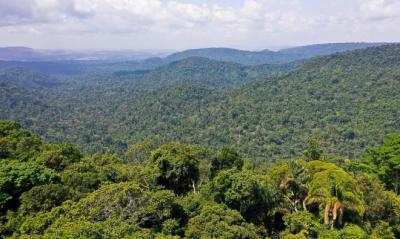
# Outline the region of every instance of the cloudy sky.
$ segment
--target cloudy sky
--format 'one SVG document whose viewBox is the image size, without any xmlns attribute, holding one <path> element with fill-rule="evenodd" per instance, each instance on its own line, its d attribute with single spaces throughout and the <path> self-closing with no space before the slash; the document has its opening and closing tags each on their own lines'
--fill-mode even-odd
<svg viewBox="0 0 400 239">
<path fill-rule="evenodd" d="M 247 49 L 258 49 L 331 42 L 370 42 L 375 41 L 396 42 L 400 41 L 400 0 L 199 0 L 0 0 L 0 46 L 27 46 L 37 48 L 91 49 L 179 49 L 220 46 Z"/>
</svg>

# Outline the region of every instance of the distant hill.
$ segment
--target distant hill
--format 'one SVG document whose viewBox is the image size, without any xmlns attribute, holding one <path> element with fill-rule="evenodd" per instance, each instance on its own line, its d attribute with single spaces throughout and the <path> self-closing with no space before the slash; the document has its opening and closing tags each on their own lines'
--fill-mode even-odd
<svg viewBox="0 0 400 239">
<path fill-rule="evenodd" d="M 285 64 L 268 64 L 256 66 L 246 66 L 238 63 L 218 61 L 200 57 L 190 57 L 185 59 L 173 62 L 155 69 L 146 71 L 118 71 L 113 74 L 119 76 L 119 78 L 131 80 L 139 77 L 139 83 L 143 86 L 149 86 L 146 88 L 153 88 L 176 84 L 192 84 L 205 85 L 216 88 L 231 88 L 239 86 L 251 80 L 281 75 L 293 70 L 300 65 L 300 62 Z"/>
<path fill-rule="evenodd" d="M 260 64 L 267 63 L 265 58 L 271 58 L 275 56 L 275 53 L 270 51 L 256 52 L 239 50 L 235 49 L 225 48 L 206 48 L 202 49 L 196 49 L 188 50 L 176 53 L 169 56 L 164 59 L 167 61 L 175 61 L 184 59 L 190 57 L 202 57 L 222 61 L 227 61 L 240 63 L 245 64 Z M 275 60 L 271 59 L 269 63 Z"/>
<path fill-rule="evenodd" d="M 0 50 L 0 60 L 6 61 L 11 60 L 9 61 L 16 60 L 24 61 L 29 60 L 38 60 L 44 57 L 43 55 L 33 49 L 25 47 L 1 47 Z"/>
<path fill-rule="evenodd" d="M 297 47 L 284 49 L 279 51 L 279 53 L 289 55 L 296 57 L 305 59 L 317 56 L 330 55 L 330 54 L 359 49 L 363 49 L 368 47 L 372 47 L 384 45 L 386 43 L 333 43 L 327 44 L 319 44 Z"/>
<path fill-rule="evenodd" d="M 73 61 L 0 61 L 0 68 L 22 68 L 28 70 L 35 71 L 43 74 L 66 75 L 71 75 L 84 73 L 86 69 L 95 67 L 95 64 L 91 62 Z"/>
<path fill-rule="evenodd" d="M 203 57 L 223 61 L 235 62 L 247 65 L 272 64 L 280 64 L 289 62 L 299 60 L 340 52 L 357 49 L 361 49 L 369 47 L 382 45 L 386 43 L 334 43 L 330 44 L 324 44 L 305 46 L 285 49 L 278 51 L 262 50 L 264 51 L 247 51 L 225 48 L 211 48 L 188 50 L 170 55 L 163 60 L 168 61 L 174 61 L 190 57 Z"/>
<path fill-rule="evenodd" d="M 133 61 L 131 60 L 138 61 L 154 57 L 161 57 L 166 55 L 168 53 L 165 51 L 152 51 L 152 52 L 129 50 L 82 50 L 55 50 L 39 49 L 35 49 L 24 47 L 0 47 L 0 61 Z"/>
<path fill-rule="evenodd" d="M 38 73 L 27 69 L 17 68 L 0 68 L 0 80 L 7 81 L 12 84 L 21 87 L 28 89 L 36 89 L 51 88 L 60 85 L 60 80 L 45 74 Z"/>
<path fill-rule="evenodd" d="M 35 67 L 42 71 L 44 70 L 50 72 L 49 67 L 45 68 L 50 61 L 59 73 L 62 66 L 68 70 L 60 72 L 75 73 L 71 67 L 90 69 L 101 67 L 108 68 L 115 66 L 115 61 L 119 64 L 128 64 L 136 70 L 151 69 L 184 59 L 194 57 L 201 57 L 219 61 L 232 62 L 248 65 L 275 64 L 282 64 L 294 61 L 307 59 L 318 56 L 327 55 L 334 53 L 357 49 L 361 49 L 369 47 L 382 45 L 386 43 L 334 43 L 330 44 L 323 44 L 304 46 L 285 49 L 278 51 L 265 50 L 259 51 L 249 51 L 227 48 L 214 48 L 192 49 L 168 55 L 166 52 L 144 52 L 128 50 L 112 51 L 79 51 L 57 50 L 40 50 L 23 47 L 0 47 L 0 61 L 0 66 L 12 63 L 3 63 L 13 61 L 14 66 L 20 66 Z"/>
</svg>

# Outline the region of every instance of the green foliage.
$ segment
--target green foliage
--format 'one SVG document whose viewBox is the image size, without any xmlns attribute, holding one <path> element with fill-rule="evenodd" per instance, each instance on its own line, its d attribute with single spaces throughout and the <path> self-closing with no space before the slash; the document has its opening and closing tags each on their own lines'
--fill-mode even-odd
<svg viewBox="0 0 400 239">
<path fill-rule="evenodd" d="M 115 156 L 107 155 L 96 155 L 84 158 L 80 161 L 69 166 L 61 173 L 61 179 L 62 183 L 82 193 L 89 193 L 99 188 L 100 186 L 112 183 L 123 182 L 130 180 L 137 179 L 139 175 L 135 175 L 137 167 L 132 165 L 131 167 L 123 164 L 122 160 Z M 146 178 L 152 177 L 151 173 L 146 177 L 143 178 L 146 182 Z"/>
<path fill-rule="evenodd" d="M 369 151 L 375 161 L 368 156 L 365 163 L 355 162 L 340 158 L 328 158 L 324 161 L 314 160 L 298 160 L 276 165 L 255 163 L 243 168 L 243 160 L 234 147 L 224 149 L 215 155 L 212 150 L 178 143 L 165 144 L 150 152 L 153 146 L 149 141 L 132 146 L 126 161 L 114 155 L 100 154 L 85 157 L 72 145 L 47 144 L 12 121 L 0 121 L 1 137 L 7 157 L 2 158 L 0 164 L 0 233 L 2 238 L 164 238 L 172 239 L 185 238 L 276 238 L 295 239 L 303 238 L 350 239 L 394 239 L 400 235 L 400 195 L 386 189 L 387 183 L 374 162 L 385 162 L 397 156 L 397 136 L 390 135 L 382 147 L 376 147 Z M 33 140 L 39 144 L 30 144 L 26 147 L 19 147 L 22 143 Z"/>
<path fill-rule="evenodd" d="M 396 238 L 392 230 L 392 229 L 387 222 L 383 222 L 383 221 L 379 223 L 373 230 L 370 238 L 373 239 L 394 239 Z"/>
<path fill-rule="evenodd" d="M 91 239 L 106 238 L 152 238 L 154 235 L 150 230 L 139 228 L 123 222 L 118 222 L 111 220 L 95 223 L 87 221 L 82 221 L 78 220 L 73 222 L 66 222 L 58 227 L 50 228 L 43 236 L 43 238 L 57 238 L 62 239 L 66 238 L 70 239 L 81 238 L 87 238 Z M 30 234 L 27 238 L 31 238 Z"/>
<path fill-rule="evenodd" d="M 68 166 L 81 160 L 82 156 L 81 152 L 74 146 L 72 145 L 51 144 L 44 147 L 44 151 L 36 160 L 47 167 L 55 170 L 59 172 L 64 170 Z"/>
<path fill-rule="evenodd" d="M 375 225 L 381 221 L 389 222 L 391 226 L 400 225 L 400 201 L 399 197 L 395 193 L 386 191 L 383 185 L 376 177 L 365 174 L 361 174 L 356 177 L 357 184 L 363 196 L 365 212 L 364 218 Z"/>
<path fill-rule="evenodd" d="M 128 219 L 135 221 L 139 225 L 145 228 L 149 228 L 160 229 L 163 221 L 167 219 L 172 218 L 179 212 L 179 207 L 174 201 L 174 195 L 168 191 L 158 191 L 154 193 L 147 192 L 134 183 L 121 183 L 116 185 L 111 185 L 104 187 L 80 201 L 74 209 L 78 211 L 71 210 L 72 219 L 82 217 L 82 216 L 92 221 L 103 221 L 109 218 L 116 218 L 120 220 Z"/>
<path fill-rule="evenodd" d="M 151 139 L 145 139 L 144 141 L 139 143 L 133 144 L 129 146 L 127 151 L 125 154 L 126 159 L 130 162 L 142 163 L 147 159 L 149 158 L 153 147 L 154 143 Z"/>
<path fill-rule="evenodd" d="M 52 170 L 33 162 L 27 162 L 29 163 L 14 161 L 16 160 L 2 160 L 0 166 L 0 211 L 17 208 L 18 204 L 18 199 L 21 194 L 26 191 L 30 190 L 34 186 L 57 182 L 59 178 L 57 174 Z"/>
<path fill-rule="evenodd" d="M 209 184 L 206 192 L 218 203 L 224 203 L 230 208 L 238 210 L 243 216 L 247 220 L 259 223 L 272 207 L 275 205 L 274 190 L 273 186 L 268 183 L 266 179 L 260 176 L 256 175 L 249 171 L 245 171 L 241 172 L 236 169 L 231 169 L 229 170 L 221 171 Z"/>
<path fill-rule="evenodd" d="M 241 239 L 262 238 L 257 235 L 257 231 L 254 225 L 246 223 L 244 219 L 241 216 L 239 212 L 229 209 L 221 205 L 213 205 L 211 206 L 205 206 L 201 211 L 199 215 L 194 217 L 189 220 L 185 235 L 188 238 L 196 239 L 215 238 L 237 239 Z"/>
<path fill-rule="evenodd" d="M 195 148 L 175 143 L 163 145 L 159 148 L 151 153 L 151 160 L 159 175 L 157 179 L 157 183 L 163 186 L 167 189 L 173 190 L 176 194 L 182 194 L 186 193 L 192 189 L 196 191 L 195 185 L 199 177 L 199 160 L 197 157 Z"/>
<path fill-rule="evenodd" d="M 334 230 L 330 230 L 325 228 L 321 228 L 318 232 L 318 239 L 341 239 L 340 231 Z"/>
<path fill-rule="evenodd" d="M 283 235 L 285 235 L 285 238 L 290 238 L 287 233 L 289 233 L 293 235 L 298 235 L 299 239 L 302 235 L 305 239 L 308 236 L 315 236 L 313 233 L 318 224 L 310 213 L 306 212 L 296 212 L 294 213 L 285 215 L 283 218 L 284 222 L 285 220 L 286 232 L 285 231 Z"/>
<path fill-rule="evenodd" d="M 312 173 L 312 178 L 309 184 L 309 189 L 307 198 L 305 200 L 305 204 L 310 205 L 317 203 L 320 207 L 321 211 L 323 211 L 323 216 L 322 216 L 324 224 L 333 227 L 338 227 L 342 226 L 344 222 L 343 220 L 346 213 L 355 213 L 355 216 L 361 217 L 364 215 L 365 209 L 363 203 L 361 194 L 358 189 L 356 181 L 352 177 L 352 176 L 336 165 L 319 161 L 312 161 L 308 163 L 307 162 L 305 167 Z M 349 218 L 349 220 L 357 220 L 357 218 Z"/>
<path fill-rule="evenodd" d="M 305 208 L 305 200 L 307 196 L 308 192 L 308 184 L 311 177 L 304 166 L 302 161 L 295 161 L 275 166 L 269 174 L 271 178 L 275 183 L 275 184 L 281 191 L 283 198 L 283 203 L 285 204 L 285 208 L 289 209 L 292 212 L 297 212 L 297 211 Z"/>
<path fill-rule="evenodd" d="M 116 152 L 121 155 L 126 152 L 128 143 L 140 142 L 149 137 L 153 138 L 156 145 L 173 141 L 214 147 L 219 150 L 228 145 L 234 145 L 241 154 L 257 161 L 270 161 L 300 157 L 306 147 L 304 139 L 314 138 L 321 142 L 321 148 L 327 156 L 340 156 L 352 159 L 364 156 L 366 148 L 378 145 L 386 133 L 399 131 L 399 80 L 400 70 L 398 57 L 400 50 L 399 43 L 383 46 L 341 53 L 309 60 L 296 70 L 284 75 L 285 66 L 247 66 L 204 59 L 187 59 L 154 70 L 121 75 L 105 70 L 62 80 L 62 84 L 50 89 L 45 87 L 26 88 L 17 84 L 20 78 L 36 78 L 18 69 L 13 81 L 8 78 L 1 82 L 0 95 L 1 119 L 15 119 L 52 142 L 77 143 L 87 154 Z M 137 65 L 126 63 L 128 68 Z M 266 78 L 271 75 L 280 76 Z"/>
<path fill-rule="evenodd" d="M 344 239 L 368 239 L 367 234 L 363 229 L 356 225 L 346 225 L 341 231 L 341 238 Z"/>
<path fill-rule="evenodd" d="M 17 130 L 21 130 L 21 125 L 14 121 L 8 120 L 2 120 L 4 121 L 0 121 L 0 136 L 3 137 L 4 137 L 11 134 Z"/>
<path fill-rule="evenodd" d="M 200 57 L 190 57 L 192 58 L 183 59 L 155 69 L 144 75 L 139 83 L 153 89 L 155 84 L 161 85 L 187 84 L 196 85 L 205 85 L 211 88 L 222 89 L 229 89 L 240 86 L 249 81 L 269 76 L 276 76 L 296 68 L 297 64 L 268 65 L 252 66 L 244 66 L 236 63 L 228 62 L 216 61 Z M 132 77 L 133 74 L 122 77 L 125 78 Z"/>
<path fill-rule="evenodd" d="M 368 151 L 368 154 L 365 159 L 365 162 L 374 168 L 379 177 L 385 184 L 387 188 L 392 190 L 398 194 L 400 193 L 400 134 L 389 134 L 387 138 L 384 142 L 383 146 L 374 148 Z"/>
<path fill-rule="evenodd" d="M 22 161 L 27 161 L 32 160 L 38 155 L 41 150 L 42 142 L 40 138 L 30 133 L 29 131 L 22 129 L 20 125 L 14 121 L 0 121 L 0 159 L 16 159 Z"/>
<path fill-rule="evenodd" d="M 185 215 L 179 204 L 177 204 L 174 194 L 169 191 L 164 191 L 150 192 L 143 189 L 135 183 L 129 182 L 109 185 L 101 188 L 95 192 L 90 194 L 76 203 L 67 202 L 47 213 L 40 213 L 33 217 L 27 219 L 21 227 L 21 233 L 28 235 L 42 235 L 52 238 L 73 238 L 74 235 L 82 234 L 89 238 L 105 238 L 101 235 L 107 235 L 112 238 L 116 238 L 136 234 L 136 231 L 144 231 L 138 227 L 154 230 L 175 233 L 182 233 L 180 225 L 186 221 Z M 131 224 L 137 225 L 132 227 Z"/>
<path fill-rule="evenodd" d="M 217 156 L 212 159 L 211 164 L 211 176 L 214 177 L 219 171 L 232 168 L 236 168 L 237 170 L 241 170 L 243 166 L 244 162 L 238 152 L 231 148 L 224 148 Z"/>
<path fill-rule="evenodd" d="M 35 186 L 28 191 L 23 193 L 20 198 L 21 204 L 19 208 L 21 212 L 26 213 L 32 213 L 42 211 L 50 211 L 53 207 L 60 206 L 63 202 L 67 200 L 74 199 L 76 193 L 72 189 L 66 186 L 59 184 L 47 184 L 45 185 Z"/>
<path fill-rule="evenodd" d="M 308 142 L 308 146 L 305 152 L 304 151 L 304 155 L 308 160 L 312 161 L 313 160 L 320 160 L 323 153 L 323 152 L 320 148 L 320 144 L 315 140 L 309 140 Z"/>
</svg>

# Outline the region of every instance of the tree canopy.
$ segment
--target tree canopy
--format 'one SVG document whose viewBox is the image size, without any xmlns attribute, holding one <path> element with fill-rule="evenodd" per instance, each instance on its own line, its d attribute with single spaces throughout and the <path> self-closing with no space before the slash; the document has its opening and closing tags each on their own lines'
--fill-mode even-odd
<svg viewBox="0 0 400 239">
<path fill-rule="evenodd" d="M 169 143 L 139 155 L 143 160 L 124 160 L 114 155 L 101 154 L 86 156 L 77 148 L 71 145 L 48 144 L 11 121 L 0 122 L 2 126 L 1 139 L 5 152 L 13 152 L 0 160 L 0 233 L 3 238 L 195 238 L 337 238 L 391 239 L 400 237 L 400 198 L 393 186 L 385 181 L 393 171 L 362 170 L 370 167 L 360 167 L 356 170 L 351 170 L 355 162 L 332 158 L 328 161 L 301 159 L 267 166 L 251 164 L 241 158 L 233 147 L 219 151 L 192 145 Z M 365 164 L 373 162 L 371 157 L 379 162 L 396 157 L 396 135 L 390 134 L 381 147 L 371 148 L 365 160 Z M 35 139 L 36 143 L 27 145 L 32 147 L 17 147 L 26 137 Z M 384 152 L 378 158 L 375 152 Z"/>
</svg>

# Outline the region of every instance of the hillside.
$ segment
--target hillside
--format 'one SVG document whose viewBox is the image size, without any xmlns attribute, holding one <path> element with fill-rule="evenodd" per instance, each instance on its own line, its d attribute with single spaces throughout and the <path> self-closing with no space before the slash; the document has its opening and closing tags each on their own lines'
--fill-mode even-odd
<svg viewBox="0 0 400 239">
<path fill-rule="evenodd" d="M 120 137 L 124 141 L 130 138 L 134 141 L 141 140 L 149 131 L 151 135 L 160 135 L 162 141 L 174 140 L 213 146 L 234 145 L 247 154 L 255 156 L 261 160 L 273 158 L 287 158 L 295 156 L 305 147 L 305 143 L 310 137 L 319 140 L 328 153 L 353 158 L 360 157 L 365 148 L 381 142 L 384 135 L 389 132 L 396 132 L 400 131 L 399 110 L 400 98 L 398 94 L 400 87 L 400 71 L 400 45 L 392 45 L 353 51 L 320 58 L 307 63 L 298 70 L 278 78 L 272 78 L 251 83 L 231 92 L 210 92 L 200 95 L 202 99 L 210 99 L 193 106 L 189 99 L 192 94 L 182 98 L 185 93 L 178 87 L 163 88 L 134 99 L 127 97 L 117 104 L 123 108 L 113 109 L 114 114 L 113 121 L 119 122 L 109 130 L 114 139 Z M 220 100 L 215 99 L 216 94 Z"/>
<path fill-rule="evenodd" d="M 290 55 L 296 56 L 300 58 L 311 58 L 317 56 L 329 55 L 335 53 L 354 50 L 359 49 L 363 49 L 368 47 L 372 47 L 384 45 L 386 43 L 329 43 L 325 44 L 318 44 L 289 48 L 283 49 L 279 51 L 280 53 Z"/>
<path fill-rule="evenodd" d="M 177 84 L 188 84 L 205 85 L 217 88 L 233 88 L 242 85 L 251 80 L 281 75 L 297 68 L 301 63 L 299 62 L 290 64 L 272 65 L 246 66 L 236 63 L 218 61 L 200 57 L 191 57 L 165 65 L 149 71 L 118 71 L 114 73 L 124 79 L 137 78 L 138 74 L 140 77 L 140 83 L 147 86 L 147 88 L 155 88 L 168 85 Z"/>
<path fill-rule="evenodd" d="M 89 72 L 104 71 L 109 71 L 150 70 L 158 67 L 167 65 L 173 62 L 195 57 L 200 57 L 218 61 L 233 62 L 245 65 L 282 64 L 345 51 L 364 48 L 381 45 L 386 43 L 333 43 L 331 44 L 322 44 L 305 46 L 283 49 L 279 51 L 261 50 L 263 51 L 249 51 L 227 48 L 214 48 L 192 49 L 167 55 L 166 53 L 152 53 L 129 51 L 76 51 L 54 50 L 40 50 L 23 47 L 0 47 L 0 67 L 20 67 L 48 74 L 76 75 Z"/>
<path fill-rule="evenodd" d="M 158 142 L 175 141 L 220 147 L 227 145 L 235 145 L 241 152 L 261 160 L 283 159 L 296 156 L 305 148 L 305 143 L 310 138 L 319 140 L 328 154 L 340 155 L 352 158 L 358 158 L 365 152 L 364 148 L 381 142 L 386 133 L 400 131 L 399 119 L 400 63 L 400 45 L 389 45 L 329 55 L 307 62 L 298 69 L 284 76 L 270 78 L 249 83 L 239 88 L 231 87 L 245 82 L 239 76 L 243 71 L 229 63 L 219 62 L 214 69 L 212 61 L 201 58 L 193 58 L 133 76 L 108 77 L 75 79 L 64 86 L 51 90 L 42 91 L 48 108 L 42 110 L 48 113 L 41 114 L 31 113 L 41 118 L 31 124 L 30 128 L 53 141 L 65 140 L 85 146 L 86 152 L 109 151 L 123 152 L 129 143 L 142 140 L 150 135 Z M 26 109 L 19 115 L 2 115 L 1 118 L 13 118 L 21 120 L 26 116 Z M 225 79 L 233 79 L 228 85 Z M 49 122 L 46 128 L 42 122 Z M 153 82 L 146 85 L 142 82 Z"/>
<path fill-rule="evenodd" d="M 45 118 L 44 116 L 49 110 L 45 97 L 40 93 L 33 90 L 29 90 L 5 80 L 0 79 L 0 100 L 1 104 L 0 111 L 0 119 L 9 118 L 15 119 L 19 119 L 22 123 L 28 127 L 41 128 L 45 126 L 42 124 L 37 126 L 38 119 L 41 120 Z M 43 131 L 37 131 L 40 132 L 46 131 L 43 128 Z"/>
<path fill-rule="evenodd" d="M 193 104 L 191 104 L 192 94 L 197 94 L 201 97 L 207 97 L 208 93 L 214 94 L 213 89 L 231 89 L 242 85 L 249 81 L 262 77 L 281 75 L 298 67 L 300 63 L 276 65 L 245 66 L 235 63 L 214 61 L 204 58 L 190 58 L 180 61 L 174 62 L 162 67 L 151 70 L 118 70 L 121 66 L 129 68 L 129 64 L 107 64 L 111 67 L 99 69 L 80 75 L 71 75 L 59 77 L 36 73 L 25 68 L 6 68 L 0 69 L 0 76 L 3 80 L 7 80 L 8 84 L 3 86 L 3 90 L 13 94 L 4 94 L 1 99 L 3 112 L 0 119 L 12 118 L 17 120 L 50 140 L 55 141 L 65 138 L 81 145 L 86 144 L 86 149 L 90 152 L 105 150 L 109 147 L 119 152 L 126 146 L 130 133 L 111 138 L 110 135 L 119 132 L 120 127 L 114 127 L 118 120 L 124 125 L 133 123 L 123 121 L 133 115 L 140 120 L 141 115 L 152 118 L 152 122 L 156 122 L 159 115 L 166 111 L 158 112 L 158 102 L 163 99 L 170 108 L 168 111 L 171 115 L 180 111 L 180 106 L 185 108 L 183 114 L 199 107 L 197 99 L 193 99 Z M 61 71 L 69 68 L 62 68 L 62 63 L 58 62 L 53 64 L 39 63 L 46 68 L 52 65 L 59 66 Z M 146 133 L 135 131 L 136 136 Z M 9 104 L 10 100 L 19 104 Z M 31 102 L 40 102 L 31 106 Z M 171 125 L 177 120 L 170 120 Z M 28 95 L 31 100 L 25 100 Z M 26 104 L 26 108 L 19 107 Z M 129 132 L 135 128 L 125 130 Z"/>
<path fill-rule="evenodd" d="M 285 49 L 278 51 L 262 50 L 264 51 L 246 51 L 227 48 L 210 48 L 189 50 L 173 54 L 165 58 L 164 61 L 169 62 L 184 59 L 190 57 L 203 57 L 221 61 L 226 61 L 235 62 L 246 65 L 273 64 L 280 64 L 325 55 L 357 49 L 361 49 L 369 47 L 381 45 L 385 43 L 333 43 L 331 44 L 324 44 L 314 45 L 292 48 Z"/>
<path fill-rule="evenodd" d="M 35 90 L 48 88 L 52 88 L 61 85 L 61 80 L 51 76 L 45 74 L 37 73 L 36 71 L 32 71 L 28 69 L 18 68 L 0 68 L 0 79 L 11 82 L 21 87 L 28 89 L 35 89 Z"/>
<path fill-rule="evenodd" d="M 144 60 L 153 57 L 161 57 L 166 55 L 168 51 L 151 51 L 119 50 L 110 50 L 106 51 L 94 50 L 63 50 L 41 49 L 34 49 L 26 47 L 0 47 L 0 61 L 11 61 L 24 62 L 28 61 L 39 62 L 70 61 L 139 61 Z"/>
<path fill-rule="evenodd" d="M 317 59 L 307 63 L 300 69 L 284 77 L 252 83 L 230 94 L 228 102 L 224 104 L 211 105 L 214 110 L 213 119 L 208 125 L 212 125 L 233 143 L 252 152 L 263 152 L 260 157 L 286 154 L 287 158 L 291 156 L 290 149 L 301 148 L 308 137 L 315 138 L 322 142 L 328 151 L 337 154 L 352 158 L 358 157 L 363 148 L 381 141 L 385 133 L 400 130 L 400 110 L 398 106 L 400 102 L 399 92 L 400 86 L 400 45 L 393 45 L 341 53 Z M 213 132 L 213 129 L 203 128 L 204 135 L 208 131 Z"/>
<path fill-rule="evenodd" d="M 4 48 L 0 48 L 0 60 L 15 60 L 17 59 L 22 61 L 25 60 L 33 60 L 38 59 L 42 56 L 33 49 L 25 47 L 2 47 Z"/>
</svg>

